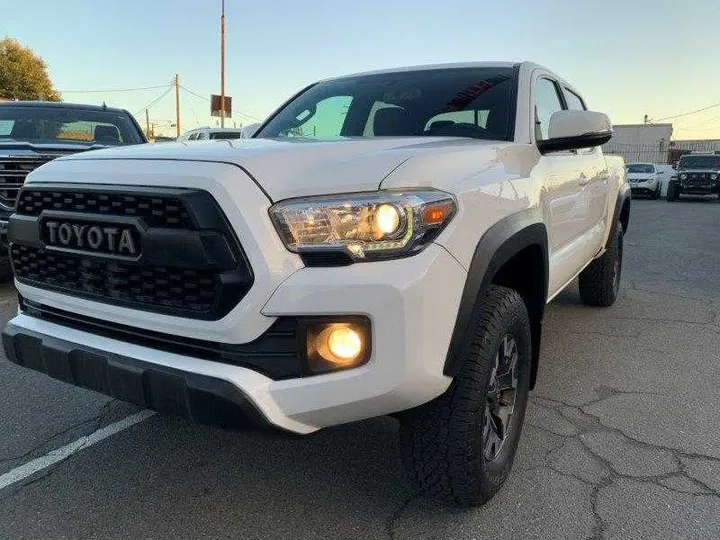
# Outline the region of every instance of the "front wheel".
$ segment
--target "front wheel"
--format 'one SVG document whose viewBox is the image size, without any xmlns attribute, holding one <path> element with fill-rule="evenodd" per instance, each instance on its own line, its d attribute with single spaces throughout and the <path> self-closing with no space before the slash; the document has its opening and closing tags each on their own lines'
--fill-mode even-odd
<svg viewBox="0 0 720 540">
<path fill-rule="evenodd" d="M 676 183 L 670 183 L 668 186 L 667 193 L 666 197 L 668 202 L 673 202 L 678 199 L 679 192 L 678 187 Z"/>
<path fill-rule="evenodd" d="M 445 393 L 433 401 L 407 413 L 401 418 L 401 439 L 404 462 L 413 480 L 424 494 L 439 496 L 463 506 L 478 506 L 490 499 L 502 486 L 510 471 L 522 428 L 530 384 L 531 360 L 531 330 L 526 306 L 518 293 L 505 287 L 492 286 L 476 306 L 464 348 L 466 352 L 460 370 Z"/>
</svg>

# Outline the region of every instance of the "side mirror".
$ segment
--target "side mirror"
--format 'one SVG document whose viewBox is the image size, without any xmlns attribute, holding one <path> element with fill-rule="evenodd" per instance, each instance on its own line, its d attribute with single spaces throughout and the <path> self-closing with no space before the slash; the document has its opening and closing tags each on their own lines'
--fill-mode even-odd
<svg viewBox="0 0 720 540">
<path fill-rule="evenodd" d="M 612 136 L 612 126 L 609 119 L 605 114 L 591 111 L 562 110 L 556 112 L 551 116 L 549 126 L 548 139 L 537 142 L 539 151 L 543 154 L 552 152 L 585 148 L 599 146 L 609 141 Z"/>
</svg>

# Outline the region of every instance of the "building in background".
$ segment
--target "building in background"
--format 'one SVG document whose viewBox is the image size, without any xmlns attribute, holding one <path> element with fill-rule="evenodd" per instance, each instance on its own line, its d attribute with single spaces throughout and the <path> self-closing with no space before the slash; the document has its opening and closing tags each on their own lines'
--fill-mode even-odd
<svg viewBox="0 0 720 540">
<path fill-rule="evenodd" d="M 669 151 L 673 129 L 671 122 L 665 124 L 641 124 L 613 125 L 613 138 L 602 148 L 605 153 L 620 155 L 628 162 L 644 162 L 665 164 L 669 162 Z"/>
<path fill-rule="evenodd" d="M 675 164 L 683 154 L 694 152 L 711 152 L 720 151 L 720 140 L 672 140 L 673 128 L 672 123 L 660 124 L 648 124 L 615 125 L 612 139 L 603 146 L 603 152 L 611 154 L 620 155 L 628 162 L 646 162 L 660 164 Z"/>
</svg>

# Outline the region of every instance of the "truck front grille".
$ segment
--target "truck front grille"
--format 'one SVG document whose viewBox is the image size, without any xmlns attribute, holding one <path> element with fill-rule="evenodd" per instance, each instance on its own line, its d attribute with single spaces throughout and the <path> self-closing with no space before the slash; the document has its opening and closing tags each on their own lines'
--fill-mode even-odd
<svg viewBox="0 0 720 540">
<path fill-rule="evenodd" d="M 17 208 L 18 213 L 38 216 L 44 210 L 51 210 L 89 213 L 101 215 L 128 216 L 134 216 L 142 218 L 148 226 L 188 229 L 192 230 L 193 226 L 188 213 L 180 201 L 165 197 L 153 197 L 141 195 L 125 195 L 121 193 L 76 192 L 26 189 L 22 193 Z"/>
<path fill-rule="evenodd" d="M 13 243 L 10 249 L 12 263 L 17 276 L 28 281 L 45 285 L 72 294 L 77 293 L 141 308 L 153 306 L 203 313 L 212 309 L 216 295 L 215 277 L 212 271 L 188 269 L 164 266 L 143 267 L 138 265 L 109 260 L 96 260 L 76 257 L 60 253 L 47 253 L 40 249 Z"/>
<path fill-rule="evenodd" d="M 0 204 L 7 209 L 12 209 L 15 205 L 19 189 L 21 188 L 28 174 L 38 167 L 54 159 L 59 156 L 53 155 L 36 156 L 6 156 L 0 157 Z"/>
<path fill-rule="evenodd" d="M 90 186 L 83 184 L 33 184 L 20 191 L 16 213 L 10 217 L 8 231 L 11 261 L 15 275 L 21 283 L 114 305 L 198 319 L 215 320 L 224 316 L 245 296 L 253 282 L 253 274 L 243 250 L 220 208 L 208 192 L 191 189 L 158 189 L 123 186 Z M 135 252 L 118 250 L 120 235 L 125 228 L 132 237 Z M 84 228 L 86 232 L 92 227 L 98 234 L 81 236 L 79 243 L 73 235 Z M 115 230 L 114 240 L 99 242 L 106 230 Z M 47 235 L 50 224 L 53 234 Z"/>
</svg>

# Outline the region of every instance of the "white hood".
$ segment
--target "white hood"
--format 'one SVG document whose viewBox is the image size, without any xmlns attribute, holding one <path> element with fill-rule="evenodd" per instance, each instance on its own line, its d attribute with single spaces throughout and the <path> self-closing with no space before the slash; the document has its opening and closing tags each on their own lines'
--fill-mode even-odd
<svg viewBox="0 0 720 540">
<path fill-rule="evenodd" d="M 131 159 L 199 161 L 229 163 L 241 167 L 259 183 L 273 201 L 294 197 L 321 194 L 375 190 L 392 171 L 414 155 L 432 153 L 509 144 L 495 141 L 480 141 L 475 139 L 436 137 L 404 137 L 400 138 L 364 138 L 318 141 L 303 139 L 270 140 L 266 139 L 246 139 L 185 143 L 164 143 L 116 148 L 75 155 L 65 159 L 78 160 Z"/>
</svg>

